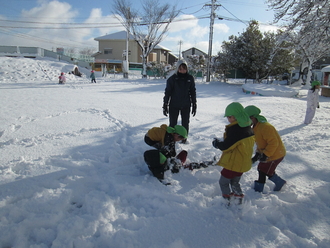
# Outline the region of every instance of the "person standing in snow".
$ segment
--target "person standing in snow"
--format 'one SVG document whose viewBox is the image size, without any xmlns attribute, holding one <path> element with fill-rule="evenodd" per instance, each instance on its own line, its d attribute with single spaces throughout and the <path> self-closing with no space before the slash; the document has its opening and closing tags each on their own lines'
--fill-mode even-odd
<svg viewBox="0 0 330 248">
<path fill-rule="evenodd" d="M 183 126 L 177 125 L 170 127 L 163 123 L 160 127 L 154 127 L 149 130 L 148 131 L 144 138 L 145 143 L 157 149 L 144 152 L 144 159 L 148 167 L 155 177 L 156 177 L 160 180 L 164 179 L 164 171 L 168 170 L 167 159 L 172 158 L 176 156 L 175 143 L 182 140 L 187 138 L 187 130 Z M 181 160 L 185 158 L 187 153 L 185 151 L 178 154 L 177 158 Z M 178 167 L 176 171 L 171 172 L 178 172 Z M 184 155 L 185 157 L 180 157 Z"/>
<path fill-rule="evenodd" d="M 181 116 L 181 123 L 189 133 L 190 110 L 192 105 L 191 115 L 195 116 L 197 108 L 196 97 L 196 91 L 194 77 L 188 73 L 188 69 L 187 64 L 184 60 L 177 61 L 177 72 L 172 75 L 167 81 L 163 101 L 163 113 L 166 117 L 169 113 L 169 126 L 173 127 L 177 124 L 179 113 Z M 181 142 L 186 144 L 186 138 Z"/>
<path fill-rule="evenodd" d="M 315 115 L 316 109 L 317 108 L 319 108 L 319 93 L 320 85 L 321 85 L 319 81 L 313 81 L 311 85 L 312 87 L 312 88 L 308 90 L 307 101 L 307 106 L 305 118 L 304 124 L 310 124 Z"/>
<path fill-rule="evenodd" d="M 90 75 L 91 81 L 92 84 L 93 82 L 96 83 L 94 70 L 92 70 Z"/>
<path fill-rule="evenodd" d="M 62 73 L 61 71 L 61 75 L 59 77 L 59 84 L 65 84 L 66 80 L 66 78 L 63 71 Z"/>
<path fill-rule="evenodd" d="M 255 191 L 259 192 L 263 191 L 266 180 L 266 176 L 273 182 L 275 183 L 274 191 L 280 191 L 286 181 L 284 180 L 275 173 L 275 171 L 278 165 L 284 158 L 286 154 L 286 150 L 284 145 L 276 129 L 269 123 L 265 117 L 260 115 L 261 111 L 260 109 L 253 105 L 250 105 L 245 108 L 246 113 L 249 115 L 252 122 L 257 148 L 255 155 L 252 159 L 252 164 L 259 160 L 258 168 L 259 178 L 255 181 L 254 186 Z"/>
<path fill-rule="evenodd" d="M 215 138 L 212 143 L 214 147 L 221 150 L 222 154 L 217 164 L 223 167 L 219 182 L 223 198 L 230 203 L 232 197 L 237 200 L 240 205 L 242 203 L 244 195 L 241 189 L 239 182 L 243 173 L 249 171 L 252 165 L 251 158 L 253 153 L 254 141 L 254 135 L 251 126 L 251 120 L 244 110 L 243 106 L 237 102 L 233 102 L 226 107 L 225 116 L 230 124 L 226 125 L 224 134 L 222 139 Z"/>
</svg>

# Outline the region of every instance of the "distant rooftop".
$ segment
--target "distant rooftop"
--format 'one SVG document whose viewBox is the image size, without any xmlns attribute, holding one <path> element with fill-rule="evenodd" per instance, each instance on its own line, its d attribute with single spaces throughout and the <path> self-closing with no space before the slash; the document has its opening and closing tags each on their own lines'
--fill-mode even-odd
<svg viewBox="0 0 330 248">
<path fill-rule="evenodd" d="M 109 34 L 95 38 L 93 39 L 97 41 L 112 40 L 126 40 L 127 36 L 127 32 L 125 31 L 120 31 L 115 33 Z M 158 44 L 159 45 L 155 46 L 155 49 L 160 49 L 168 51 L 172 51 L 171 50 L 163 46 Z M 134 40 L 133 34 L 132 36 L 130 33 L 129 38 L 130 40 Z"/>
</svg>

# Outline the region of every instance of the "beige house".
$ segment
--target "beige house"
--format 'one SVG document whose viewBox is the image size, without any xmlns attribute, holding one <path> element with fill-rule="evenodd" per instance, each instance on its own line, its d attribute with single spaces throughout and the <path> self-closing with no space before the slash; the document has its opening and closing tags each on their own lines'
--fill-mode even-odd
<svg viewBox="0 0 330 248">
<path fill-rule="evenodd" d="M 206 58 L 205 59 L 209 56 L 206 53 L 198 49 L 198 48 L 193 47 L 191 48 L 190 48 L 184 51 L 182 51 L 182 56 L 187 62 L 187 59 L 188 61 L 187 56 L 192 55 L 198 55 L 198 56 L 202 55 Z"/>
<path fill-rule="evenodd" d="M 98 41 L 98 52 L 92 55 L 95 58 L 94 69 L 98 71 L 104 70 L 106 69 L 107 71 L 115 69 L 117 71 L 122 71 L 122 63 L 125 58 L 126 53 L 127 31 L 121 31 L 119 32 L 99 37 L 94 39 L 94 40 Z M 128 50 L 128 57 L 130 68 L 142 68 L 141 50 L 138 44 L 130 33 L 129 37 Z M 170 53 L 170 50 L 158 44 L 154 49 L 149 55 L 148 62 L 162 63 L 169 64 L 169 62 L 175 60 L 174 55 Z"/>
</svg>

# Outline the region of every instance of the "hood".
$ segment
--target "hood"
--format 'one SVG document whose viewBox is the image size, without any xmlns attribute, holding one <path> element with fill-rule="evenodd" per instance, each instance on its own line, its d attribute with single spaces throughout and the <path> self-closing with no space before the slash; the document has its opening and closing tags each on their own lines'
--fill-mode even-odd
<svg viewBox="0 0 330 248">
<path fill-rule="evenodd" d="M 186 64 L 188 68 L 188 63 L 183 59 L 178 61 L 177 60 L 176 67 L 176 72 L 178 72 L 179 66 L 182 64 Z"/>
</svg>

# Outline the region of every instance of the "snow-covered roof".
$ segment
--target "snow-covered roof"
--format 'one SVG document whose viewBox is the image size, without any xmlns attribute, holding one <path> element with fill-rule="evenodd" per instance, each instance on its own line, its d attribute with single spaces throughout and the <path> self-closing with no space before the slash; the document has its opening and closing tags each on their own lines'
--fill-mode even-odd
<svg viewBox="0 0 330 248">
<path fill-rule="evenodd" d="M 95 38 L 93 39 L 97 41 L 106 40 L 126 40 L 127 36 L 127 32 L 125 31 L 121 31 L 114 33 L 105 35 L 100 37 Z M 134 38 L 130 33 L 129 38 L 129 39 L 134 40 Z"/>
<path fill-rule="evenodd" d="M 330 65 L 328 66 L 327 66 L 321 69 L 321 72 L 330 72 Z"/>
<path fill-rule="evenodd" d="M 97 41 L 108 40 L 126 40 L 127 36 L 127 32 L 125 31 L 120 31 L 115 33 L 109 34 L 95 38 L 93 39 Z M 158 44 L 159 45 L 156 45 L 154 49 L 159 49 L 168 51 L 172 51 L 171 50 L 163 46 Z M 129 38 L 130 40 L 134 40 L 133 34 L 132 36 L 130 33 Z"/>
<path fill-rule="evenodd" d="M 206 55 L 206 53 L 199 49 L 195 47 L 191 47 L 193 48 L 190 48 L 184 51 L 181 52 L 184 53 L 186 52 L 194 49 L 197 50 L 202 53 Z"/>
<path fill-rule="evenodd" d="M 160 49 L 168 51 L 172 51 L 171 50 L 163 46 L 158 44 L 158 45 L 155 46 L 154 49 Z"/>
</svg>

